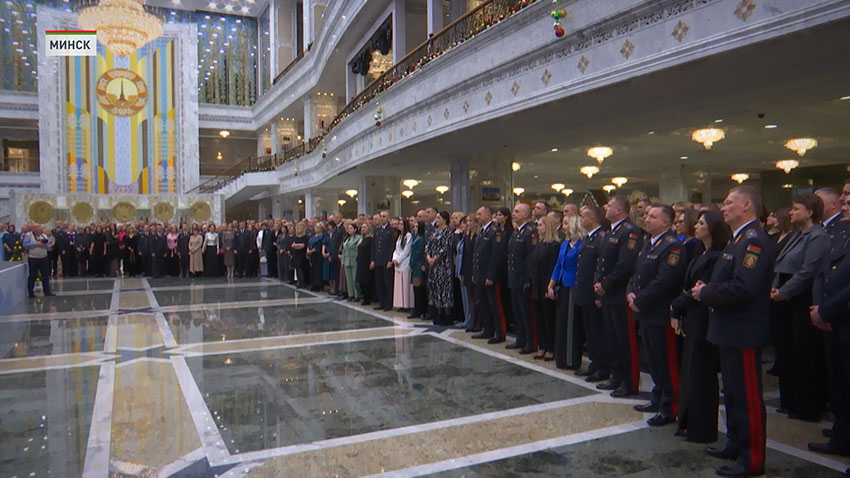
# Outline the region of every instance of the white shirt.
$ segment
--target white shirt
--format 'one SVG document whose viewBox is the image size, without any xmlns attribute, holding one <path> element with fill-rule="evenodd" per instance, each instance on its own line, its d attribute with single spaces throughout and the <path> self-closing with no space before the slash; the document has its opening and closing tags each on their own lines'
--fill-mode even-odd
<svg viewBox="0 0 850 478">
<path fill-rule="evenodd" d="M 588 237 L 593 237 L 596 233 L 598 231 L 601 229 L 601 225 L 593 229 L 588 235 Z"/>
<path fill-rule="evenodd" d="M 828 228 L 832 222 L 842 215 L 842 211 L 840 211 L 834 215 L 822 223 L 824 228 Z"/>
<path fill-rule="evenodd" d="M 651 246 L 653 246 L 654 247 L 659 239 L 665 234 L 663 233 L 660 234 L 655 236 L 654 235 L 651 239 Z"/>
<path fill-rule="evenodd" d="M 614 223 L 612 223 L 611 226 L 611 230 L 614 231 L 622 222 L 626 220 L 626 218 L 624 218 Z"/>
<path fill-rule="evenodd" d="M 482 233 L 485 233 L 493 222 L 492 220 L 488 222 L 482 230 Z"/>
<path fill-rule="evenodd" d="M 217 247 L 218 243 L 218 233 L 214 232 L 207 232 L 205 235 L 205 246 L 210 246 Z"/>
<path fill-rule="evenodd" d="M 755 221 L 750 221 L 736 229 L 733 235 L 733 240 L 737 239 L 739 235 L 743 230 L 744 229 Z"/>
<path fill-rule="evenodd" d="M 258 249 L 262 249 L 262 244 L 264 232 L 264 229 L 260 229 L 258 232 L 256 240 L 256 244 Z"/>
<path fill-rule="evenodd" d="M 399 262 L 395 269 L 396 272 L 403 272 L 410 269 L 409 263 L 411 251 L 411 246 L 413 239 L 411 233 L 406 233 L 405 236 L 401 236 L 397 239 L 395 249 L 393 252 L 392 260 Z M 402 247 L 402 238 L 406 238 L 404 247 Z"/>
</svg>

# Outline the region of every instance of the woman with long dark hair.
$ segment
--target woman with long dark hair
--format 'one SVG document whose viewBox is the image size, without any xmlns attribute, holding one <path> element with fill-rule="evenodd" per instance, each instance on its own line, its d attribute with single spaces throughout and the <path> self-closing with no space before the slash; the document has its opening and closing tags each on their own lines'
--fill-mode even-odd
<svg viewBox="0 0 850 478">
<path fill-rule="evenodd" d="M 411 284 L 411 273 L 410 260 L 412 240 L 412 236 L 409 223 L 402 218 L 399 218 L 396 223 L 397 233 L 397 237 L 394 250 L 392 256 L 392 261 L 394 268 L 393 299 L 393 305 L 398 311 L 406 313 L 414 306 L 413 288 Z"/>
<path fill-rule="evenodd" d="M 106 260 L 107 247 L 106 243 L 107 239 L 102 226 L 99 225 L 95 227 L 89 252 L 90 260 L 89 266 L 90 268 L 90 275 L 96 275 L 103 278 L 107 265 L 105 264 Z"/>
<path fill-rule="evenodd" d="M 219 234 L 217 233 L 215 224 L 211 223 L 210 224 L 204 238 L 204 275 L 208 277 L 215 277 L 219 275 L 218 270 Z"/>
<path fill-rule="evenodd" d="M 420 318 L 427 312 L 427 293 L 425 284 L 426 276 L 426 272 L 424 250 L 425 243 L 424 239 L 426 226 L 424 222 L 415 222 L 412 226 L 412 231 L 413 239 L 410 246 L 411 248 L 409 264 L 411 269 L 410 278 L 410 282 L 413 286 L 414 306 L 412 313 L 407 317 L 411 319 Z"/>
<path fill-rule="evenodd" d="M 438 315 L 434 321 L 434 325 L 452 325 L 451 310 L 454 304 L 453 291 L 453 282 L 451 256 L 452 229 L 448 227 L 449 215 L 447 211 L 440 211 L 435 220 L 435 227 L 426 246 L 426 259 L 429 265 L 428 290 L 428 304 L 438 310 Z"/>
<path fill-rule="evenodd" d="M 118 275 L 120 271 L 120 246 L 119 248 L 120 235 L 115 223 L 110 223 L 107 231 L 105 231 L 107 247 L 106 251 L 105 260 L 106 274 L 111 277 L 114 277 Z"/>
<path fill-rule="evenodd" d="M 708 307 L 692 298 L 691 289 L 699 281 L 710 282 L 714 267 L 731 237 L 731 233 L 719 211 L 707 210 L 700 212 L 693 234 L 703 243 L 703 252 L 692 259 L 688 265 L 682 294 L 671 303 L 671 325 L 678 335 L 684 335 L 680 374 L 680 386 L 677 435 L 693 442 L 708 443 L 717 441 L 717 428 L 719 397 L 717 374 L 720 366 L 717 346 L 707 341 L 709 314 Z"/>
</svg>

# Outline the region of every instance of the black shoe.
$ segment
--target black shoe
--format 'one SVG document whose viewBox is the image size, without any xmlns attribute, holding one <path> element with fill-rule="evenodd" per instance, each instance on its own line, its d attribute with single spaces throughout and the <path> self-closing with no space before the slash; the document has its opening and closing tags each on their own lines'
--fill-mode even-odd
<svg viewBox="0 0 850 478">
<path fill-rule="evenodd" d="M 604 373 L 598 370 L 585 378 L 585 381 L 589 383 L 601 382 L 609 379 L 609 373 Z"/>
<path fill-rule="evenodd" d="M 479 333 L 481 334 L 472 335 L 471 337 L 474 339 L 491 339 L 492 337 L 492 335 L 488 335 L 484 333 Z"/>
<path fill-rule="evenodd" d="M 49 292 L 44 294 L 45 297 L 52 297 L 56 295 L 54 294 Z"/>
<path fill-rule="evenodd" d="M 720 476 L 731 477 L 739 477 L 760 476 L 764 474 L 764 470 L 754 471 L 750 471 L 742 465 L 736 462 L 728 465 L 722 466 L 716 469 L 716 474 Z"/>
<path fill-rule="evenodd" d="M 619 388 L 621 383 L 612 379 L 604 383 L 600 384 L 599 384 L 595 387 L 599 390 L 615 390 Z"/>
<path fill-rule="evenodd" d="M 610 396 L 614 398 L 623 398 L 635 395 L 637 395 L 625 386 L 621 386 L 615 390 L 610 393 Z"/>
<path fill-rule="evenodd" d="M 521 355 L 526 355 L 531 354 L 535 352 L 532 348 L 524 348 L 519 351 L 520 356 Z"/>
<path fill-rule="evenodd" d="M 780 407 L 776 409 L 776 412 L 780 414 L 786 414 L 786 415 L 790 414 L 789 410 Z"/>
<path fill-rule="evenodd" d="M 729 460 L 735 460 L 739 457 L 739 453 L 730 448 L 725 446 L 721 448 L 717 447 L 707 447 L 705 451 L 707 455 L 717 458 Z"/>
<path fill-rule="evenodd" d="M 380 306 L 373 307 L 373 310 L 384 310 L 384 308 L 383 307 L 379 305 Z"/>
<path fill-rule="evenodd" d="M 489 339 L 487 343 L 490 344 L 496 344 L 503 343 L 507 340 L 503 337 L 494 337 L 490 339 Z"/>
<path fill-rule="evenodd" d="M 835 455 L 847 457 L 850 457 L 850 450 L 842 450 L 834 446 L 830 441 L 826 443 L 808 443 L 808 449 L 813 452 L 821 454 L 830 455 Z"/>
<path fill-rule="evenodd" d="M 574 374 L 579 377 L 586 377 L 594 374 L 597 371 L 589 367 L 588 369 L 575 371 Z"/>
<path fill-rule="evenodd" d="M 653 412 L 657 413 L 659 410 L 659 404 L 652 402 L 648 402 L 648 403 L 637 405 L 633 407 L 636 411 L 644 413 Z"/>
<path fill-rule="evenodd" d="M 524 345 L 522 345 L 516 342 L 513 343 L 506 346 L 504 347 L 509 350 L 520 349 L 524 348 Z"/>
<path fill-rule="evenodd" d="M 406 317 L 409 319 L 416 319 L 421 318 L 421 314 L 411 314 Z"/>
<path fill-rule="evenodd" d="M 675 418 L 671 416 L 659 413 L 647 420 L 647 425 L 654 427 L 662 426 L 676 422 Z"/>
<path fill-rule="evenodd" d="M 831 429 L 822 429 L 822 435 L 827 438 L 832 438 L 833 436 L 833 430 Z"/>
<path fill-rule="evenodd" d="M 371 302 L 369 301 L 365 301 L 361 302 L 362 307 L 363 306 L 367 306 L 371 305 Z"/>
</svg>

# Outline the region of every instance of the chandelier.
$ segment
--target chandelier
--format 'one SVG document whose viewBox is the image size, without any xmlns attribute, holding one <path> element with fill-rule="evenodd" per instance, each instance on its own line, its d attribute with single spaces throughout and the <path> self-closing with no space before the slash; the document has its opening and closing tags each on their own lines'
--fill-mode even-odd
<svg viewBox="0 0 850 478">
<path fill-rule="evenodd" d="M 420 184 L 420 181 L 415 179 L 406 179 L 401 182 L 401 184 L 405 186 L 409 189 L 412 189 L 419 184 Z"/>
<path fill-rule="evenodd" d="M 628 178 L 624 177 L 615 177 L 611 178 L 611 183 L 615 185 L 620 188 L 628 182 Z"/>
<path fill-rule="evenodd" d="M 557 192 L 559 192 L 565 188 L 565 185 L 561 183 L 555 183 L 551 185 L 551 188 Z"/>
<path fill-rule="evenodd" d="M 412 190 L 405 190 L 401 192 L 401 194 L 402 196 L 409 199 L 411 197 L 415 194 L 414 193 Z"/>
<path fill-rule="evenodd" d="M 810 138 L 796 138 L 788 140 L 785 144 L 785 147 L 791 150 L 797 152 L 798 156 L 803 156 L 809 150 L 815 148 L 818 144 L 817 140 Z"/>
<path fill-rule="evenodd" d="M 584 166 L 579 169 L 580 173 L 587 176 L 589 180 L 593 175 L 598 173 L 599 172 L 599 168 L 595 166 Z"/>
<path fill-rule="evenodd" d="M 602 163 L 605 159 L 613 154 L 613 149 L 609 147 L 605 146 L 596 146 L 588 149 L 586 153 L 589 157 L 594 158 L 599 162 L 597 163 Z"/>
<path fill-rule="evenodd" d="M 789 174 L 791 170 L 799 166 L 799 161 L 792 159 L 787 159 L 785 160 L 781 160 L 776 162 L 776 167 L 783 170 L 787 174 Z"/>
<path fill-rule="evenodd" d="M 745 173 L 738 173 L 731 175 L 731 179 L 739 183 L 740 184 L 749 179 L 749 175 Z"/>
<path fill-rule="evenodd" d="M 602 188 L 605 192 L 610 194 L 610 193 L 616 189 L 616 185 L 615 187 L 613 184 L 610 184 L 602 186 Z"/>
<path fill-rule="evenodd" d="M 566 188 L 560 191 L 564 195 L 568 197 L 572 194 L 573 194 L 574 190 L 570 188 Z"/>
<path fill-rule="evenodd" d="M 692 136 L 693 141 L 703 144 L 706 150 L 710 150 L 713 144 L 725 138 L 725 133 L 722 129 L 716 128 L 705 128 L 693 131 Z"/>
<path fill-rule="evenodd" d="M 155 16 L 144 11 L 142 0 L 101 0 L 98 5 L 81 10 L 78 15 L 78 22 L 83 29 L 97 31 L 98 41 L 102 43 L 116 55 L 123 56 L 131 54 L 139 48 L 163 34 L 162 22 Z"/>
<path fill-rule="evenodd" d="M 358 190 L 354 189 L 350 189 L 345 191 L 345 194 L 352 198 L 353 198 L 358 195 Z"/>
<path fill-rule="evenodd" d="M 444 185 L 439 185 L 435 187 L 435 189 L 438 193 L 443 194 L 449 190 L 449 187 Z"/>
<path fill-rule="evenodd" d="M 513 193 L 518 196 L 522 195 L 525 191 L 525 189 L 521 187 L 514 187 L 512 190 Z"/>
</svg>

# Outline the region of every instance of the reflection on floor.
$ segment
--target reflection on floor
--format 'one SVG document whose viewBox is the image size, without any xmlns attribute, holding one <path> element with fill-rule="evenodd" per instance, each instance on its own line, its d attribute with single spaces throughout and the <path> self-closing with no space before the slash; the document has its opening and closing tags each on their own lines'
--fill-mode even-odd
<svg viewBox="0 0 850 478">
<path fill-rule="evenodd" d="M 472 477 L 489 476 L 712 476 L 719 463 L 705 456 L 701 447 L 672 437 L 673 427 L 648 429 L 643 415 L 631 410 L 635 400 L 613 400 L 568 372 L 468 338 L 461 330 L 423 326 L 396 313 L 383 313 L 303 292 L 269 279 L 186 279 L 60 280 L 53 285 L 57 296 L 33 300 L 0 318 L 0 476 L 197 477 L 363 476 L 367 475 Z M 806 452 L 805 442 L 818 440 L 823 425 L 802 423 L 771 413 L 768 422 L 770 476 L 839 477 L 849 463 Z"/>
</svg>

